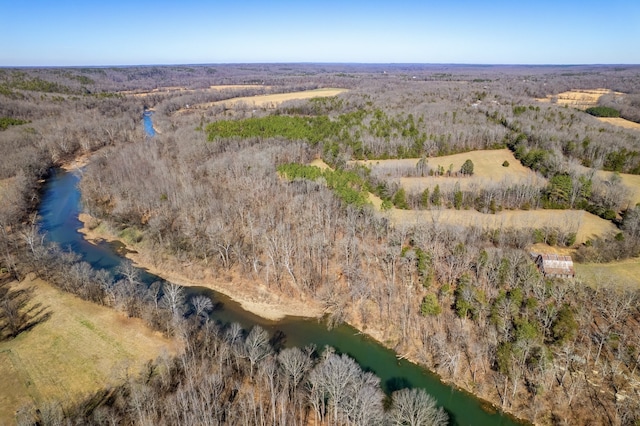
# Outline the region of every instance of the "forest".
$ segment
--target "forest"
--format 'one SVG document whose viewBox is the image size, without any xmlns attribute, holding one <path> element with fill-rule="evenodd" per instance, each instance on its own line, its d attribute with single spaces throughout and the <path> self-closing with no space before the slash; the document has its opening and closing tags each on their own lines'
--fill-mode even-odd
<svg viewBox="0 0 640 426">
<path fill-rule="evenodd" d="M 185 298 L 181 287 L 167 282 L 144 287 L 132 269 L 123 268 L 118 278 L 94 269 L 61 247 L 48 245 L 36 226 L 40 190 L 51 169 L 81 157 L 88 159 L 80 183 L 83 208 L 92 220 L 86 225 L 120 238 L 152 265 L 163 265 L 191 278 L 207 272 L 249 293 L 265 290 L 275 298 L 320 305 L 328 328 L 346 322 L 458 387 L 531 424 L 637 425 L 640 420 L 640 317 L 638 285 L 625 287 L 605 277 L 597 284 L 544 276 L 532 260 L 532 250 L 566 250 L 576 263 L 638 262 L 640 251 L 640 208 L 626 179 L 640 174 L 640 131 L 600 121 L 602 115 L 640 123 L 640 67 L 633 66 L 538 67 L 414 65 L 269 64 L 47 69 L 0 69 L 0 272 L 18 281 L 31 272 L 65 291 L 145 320 L 149 326 L 185 343 L 184 353 L 150 362 L 142 375 L 80 401 L 63 401 L 22 411 L 17 423 L 64 424 L 447 424 L 447 415 L 425 391 L 405 389 L 385 396 L 376 377 L 346 355 L 319 348 L 282 348 L 260 327 L 248 330 L 207 320 L 212 300 Z M 552 227 L 493 227 L 453 225 L 436 219 L 458 210 L 492 216 L 502 212 L 575 211 L 591 214 L 616 230 L 576 240 L 575 230 L 559 219 Z M 438 160 L 444 156 L 506 149 L 536 180 L 460 186 L 455 179 L 473 180 L 479 172 L 471 160 L 456 168 Z M 5 282 L 0 288 L 0 339 L 11 339 L 31 326 L 23 295 L 16 295 Z M 349 89 L 336 97 L 287 101 L 267 107 L 223 102 L 237 97 L 285 93 L 327 87 Z M 590 111 L 535 100 L 574 89 L 610 89 Z M 420 191 L 402 185 L 405 177 L 437 179 Z M 146 137 L 141 114 L 151 109 L 156 136 Z M 410 159 L 415 165 L 384 169 L 369 163 Z M 401 213 L 430 212 L 432 220 L 397 220 Z M 510 172 L 516 165 L 500 162 L 495 167 Z"/>
</svg>

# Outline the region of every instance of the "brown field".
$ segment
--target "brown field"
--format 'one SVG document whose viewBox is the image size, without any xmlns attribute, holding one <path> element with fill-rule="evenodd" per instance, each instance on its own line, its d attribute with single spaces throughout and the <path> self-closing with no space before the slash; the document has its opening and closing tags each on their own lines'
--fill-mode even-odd
<svg viewBox="0 0 640 426">
<path fill-rule="evenodd" d="M 582 210 L 542 210 L 520 211 L 502 211 L 495 214 L 484 214 L 474 210 L 455 210 L 451 209 L 433 210 L 400 210 L 395 208 L 390 210 L 390 218 L 393 222 L 398 224 L 402 223 L 409 224 L 429 222 L 457 226 L 474 226 L 486 229 L 504 229 L 553 228 L 560 228 L 567 232 L 576 232 L 576 243 L 582 243 L 591 237 L 616 233 L 617 229 L 612 223 Z"/>
<path fill-rule="evenodd" d="M 627 174 L 608 171 L 598 170 L 596 173 L 597 177 L 608 182 L 615 175 L 620 178 L 623 185 L 628 191 L 628 200 L 624 200 L 629 202 L 630 206 L 634 206 L 635 204 L 640 203 L 640 175 Z M 585 167 L 581 167 L 581 170 L 586 173 L 589 169 Z"/>
<path fill-rule="evenodd" d="M 449 177 L 445 176 L 435 177 L 430 176 L 420 177 L 407 177 L 399 178 L 399 182 L 408 192 L 420 192 L 427 188 L 432 188 L 439 185 L 442 190 L 452 189 L 455 184 L 459 183 L 461 190 L 467 190 L 499 184 L 509 185 L 528 182 L 535 185 L 546 186 L 546 180 L 521 164 L 507 148 L 499 150 L 487 150 L 475 151 L 447 156 L 428 158 L 428 165 L 432 170 L 441 165 L 447 170 L 452 163 L 454 172 L 459 171 L 463 163 L 469 158 L 474 164 L 474 174 L 470 177 Z M 373 169 L 383 173 L 386 168 L 391 174 L 395 170 L 415 169 L 418 159 L 401 159 L 399 160 L 375 160 L 359 162 L 366 164 Z M 503 161 L 508 161 L 510 165 L 506 167 L 502 167 Z"/>
<path fill-rule="evenodd" d="M 550 103 L 555 99 L 558 105 L 564 105 L 575 108 L 585 110 L 591 107 L 597 106 L 599 98 L 603 95 L 613 93 L 619 96 L 625 95 L 619 92 L 613 92 L 608 89 L 596 89 L 592 90 L 573 90 L 561 93 L 557 95 L 549 95 L 544 98 L 535 98 L 540 102 Z M 599 121 L 628 129 L 636 130 L 640 130 L 640 124 L 621 118 L 596 117 Z"/>
<path fill-rule="evenodd" d="M 623 289 L 640 289 L 640 259 L 635 258 L 619 262 L 613 262 L 605 264 L 575 264 L 576 277 L 592 287 L 607 286 Z"/>
<path fill-rule="evenodd" d="M 576 243 L 582 243 L 595 236 L 609 235 L 619 232 L 611 222 L 582 210 L 556 210 L 502 211 L 495 214 L 484 214 L 475 210 L 436 209 L 430 210 L 404 210 L 392 208 L 380 214 L 387 215 L 394 224 L 411 224 L 430 223 L 464 227 L 475 226 L 485 229 L 501 229 L 556 228 L 576 233 Z M 520 164 L 512 155 L 510 150 L 479 151 L 433 158 L 443 165 L 443 158 L 460 165 L 469 157 L 474 163 L 474 171 L 493 182 L 502 180 L 507 176 L 509 170 L 516 171 L 516 179 L 528 179 L 527 174 L 532 172 Z M 374 194 L 369 193 L 369 200 L 375 209 L 380 213 L 382 200 Z M 403 162 L 414 168 L 416 159 L 408 160 L 383 160 L 387 163 L 394 162 L 398 163 Z M 321 160 L 315 160 L 310 164 L 323 168 L 330 167 Z M 373 167 L 379 166 L 383 161 L 358 162 L 366 163 Z M 441 182 L 454 178 L 429 178 L 416 178 L 417 179 L 431 179 Z M 506 168 L 501 165 L 506 158 L 511 165 Z M 475 172 L 473 178 L 463 178 L 470 180 L 475 179 Z"/>
<path fill-rule="evenodd" d="M 161 94 L 165 95 L 178 93 L 183 94 L 197 92 L 207 92 L 227 90 L 236 90 L 260 88 L 268 88 L 271 86 L 255 85 L 213 85 L 208 88 L 202 89 L 189 89 L 185 87 L 176 86 L 156 88 L 150 91 L 122 91 L 121 94 L 128 95 L 135 97 L 145 97 L 151 95 Z"/>
<path fill-rule="evenodd" d="M 624 174 L 620 173 L 619 176 L 623 185 L 629 190 L 629 200 L 632 206 L 640 202 L 640 175 Z M 602 179 L 608 180 L 615 174 L 614 172 L 604 171 L 599 170 L 596 174 Z"/>
<path fill-rule="evenodd" d="M 537 98 L 536 100 L 541 102 L 550 103 L 555 99 L 558 105 L 565 105 L 579 109 L 586 109 L 597 105 L 599 98 L 603 95 L 611 93 L 612 91 L 608 89 L 596 89 L 590 90 L 584 89 L 586 90 L 573 90 L 554 95 L 549 95 L 544 98 Z M 618 96 L 623 94 L 615 92 Z"/>
<path fill-rule="evenodd" d="M 347 89 L 335 88 L 323 88 L 311 90 L 286 93 L 239 97 L 226 100 L 202 104 L 194 105 L 189 108 L 190 110 L 195 109 L 205 109 L 217 105 L 223 105 L 229 108 L 235 107 L 239 104 L 257 108 L 274 108 L 284 102 L 292 100 L 301 100 L 322 97 L 329 97 L 336 96 L 347 91 Z M 177 112 L 186 111 L 182 109 Z"/>
<path fill-rule="evenodd" d="M 16 410 L 33 402 L 41 403 L 53 400 L 69 402 L 110 385 L 121 383 L 126 376 L 140 372 L 145 363 L 165 353 L 175 353 L 180 349 L 178 344 L 149 329 L 140 319 L 127 318 L 114 310 L 82 300 L 75 296 L 65 293 L 38 279 L 34 280 L 28 278 L 18 285 L 23 288 L 34 287 L 33 304 L 39 303 L 51 314 L 50 318 L 12 340 L 0 342 L 0 424 L 12 423 Z"/>
<path fill-rule="evenodd" d="M 632 121 L 627 120 L 623 118 L 603 117 L 596 117 L 601 121 L 610 124 L 628 129 L 636 130 L 640 130 L 640 124 Z"/>
<path fill-rule="evenodd" d="M 244 85 L 213 85 L 209 88 L 216 91 L 229 90 L 253 89 L 261 88 L 268 89 L 272 86 L 266 86 L 254 84 L 248 84 Z"/>
</svg>

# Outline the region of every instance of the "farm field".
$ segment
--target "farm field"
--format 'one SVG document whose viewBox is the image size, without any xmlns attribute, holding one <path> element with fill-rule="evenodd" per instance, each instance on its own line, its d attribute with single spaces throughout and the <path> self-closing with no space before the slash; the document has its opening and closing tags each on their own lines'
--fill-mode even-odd
<svg viewBox="0 0 640 426">
<path fill-rule="evenodd" d="M 191 106 L 188 110 L 199 109 L 205 109 L 217 105 L 224 105 L 228 107 L 234 107 L 240 103 L 254 107 L 261 108 L 274 108 L 284 102 L 292 100 L 302 100 L 320 97 L 332 97 L 347 91 L 347 89 L 335 88 L 322 88 L 318 89 L 304 91 L 285 93 L 263 95 L 240 97 L 226 100 L 201 104 Z M 187 111 L 182 109 L 177 112 Z"/>
<path fill-rule="evenodd" d="M 599 121 L 601 121 L 612 125 L 619 126 L 624 128 L 636 130 L 640 130 L 640 124 L 635 122 L 618 117 L 597 117 Z"/>
<path fill-rule="evenodd" d="M 392 222 L 399 224 L 435 223 L 458 226 L 475 226 L 487 229 L 496 229 L 556 228 L 561 227 L 567 232 L 576 232 L 576 243 L 582 243 L 594 236 L 601 236 L 618 232 L 617 228 L 609 221 L 582 210 L 531 210 L 523 211 L 507 210 L 492 214 L 486 214 L 473 210 L 435 209 L 431 210 L 406 210 L 391 208 L 387 213 Z M 474 163 L 474 176 L 457 178 L 440 177 L 408 178 L 399 179 L 406 190 L 417 191 L 437 184 L 444 189 L 449 181 L 452 187 L 458 181 L 462 189 L 469 189 L 473 183 L 480 187 L 506 180 L 512 183 L 521 183 L 528 180 L 539 180 L 540 185 L 546 184 L 546 180 L 520 164 L 509 150 L 479 151 L 433 158 L 431 164 L 454 164 L 454 170 L 458 170 L 466 159 L 471 159 Z M 389 167 L 389 171 L 416 167 L 417 159 L 403 159 L 401 160 L 374 160 L 357 163 L 366 164 L 373 168 Z M 383 201 L 374 194 L 369 194 L 369 200 L 379 212 Z M 329 167 L 323 162 L 316 160 L 311 164 L 322 168 Z M 509 167 L 501 167 L 504 160 L 510 161 Z M 640 176 L 627 175 L 630 179 L 637 178 L 640 184 Z"/>
<path fill-rule="evenodd" d="M 617 232 L 617 228 L 610 222 L 582 210 L 541 210 L 519 211 L 502 211 L 495 214 L 484 214 L 474 210 L 455 210 L 451 209 L 433 210 L 402 210 L 393 208 L 390 213 L 391 219 L 395 224 L 435 223 L 458 226 L 474 226 L 486 229 L 499 229 L 556 228 L 560 228 L 567 232 L 576 232 L 576 243 L 582 243 L 594 236 L 601 236 Z"/>
<path fill-rule="evenodd" d="M 542 186 L 548 184 L 545 179 L 530 169 L 525 167 L 515 158 L 510 150 L 506 149 L 499 150 L 481 150 L 447 156 L 429 158 L 427 162 L 430 169 L 435 169 L 441 165 L 446 171 L 451 164 L 453 172 L 458 172 L 463 164 L 468 159 L 474 163 L 474 175 L 469 177 L 461 176 L 449 177 L 445 176 L 403 177 L 397 179 L 403 188 L 409 192 L 420 192 L 427 188 L 432 188 L 438 185 L 444 190 L 453 188 L 456 183 L 460 184 L 460 189 L 467 190 L 480 187 L 485 188 L 495 184 L 512 185 L 522 183 L 527 183 Z M 392 176 L 406 174 L 406 171 L 415 171 L 419 159 L 402 159 L 398 160 L 375 160 L 358 162 L 367 165 L 376 173 L 384 177 L 385 175 Z M 501 165 L 506 161 L 510 164 L 507 168 Z"/>
<path fill-rule="evenodd" d="M 19 288 L 34 288 L 32 304 L 39 303 L 51 317 L 13 339 L 0 343 L 0 375 L 3 385 L 0 389 L 0 419 L 12 419 L 17 409 L 32 402 L 41 403 L 52 400 L 64 400 L 68 402 L 101 389 L 110 384 L 117 384 L 129 375 L 138 373 L 146 362 L 154 359 L 164 353 L 176 353 L 179 348 L 177 344 L 146 327 L 140 319 L 126 318 L 122 313 L 91 303 L 57 289 L 42 280 L 28 278 L 19 284 Z"/>
<path fill-rule="evenodd" d="M 640 289 L 640 259 L 635 259 L 630 259 L 618 262 L 604 263 L 606 264 L 594 263 L 583 264 L 575 263 L 576 277 L 592 287 L 607 286 L 622 289 Z"/>
<path fill-rule="evenodd" d="M 624 174 L 620 173 L 622 174 L 618 174 L 621 180 L 623 185 L 628 188 L 630 197 L 631 207 L 636 204 L 640 202 L 640 175 Z M 611 178 L 614 174 L 614 172 L 604 171 L 598 171 L 597 174 L 600 178 L 607 180 Z"/>
<path fill-rule="evenodd" d="M 162 87 L 156 88 L 149 91 L 122 91 L 121 94 L 128 95 L 135 97 L 141 97 L 143 98 L 152 95 L 184 94 L 197 92 L 202 93 L 226 90 L 258 89 L 259 88 L 268 89 L 270 86 L 256 85 L 248 85 L 213 85 L 208 88 L 202 89 L 189 89 L 185 87 L 178 86 Z"/>
<path fill-rule="evenodd" d="M 564 105 L 583 110 L 597 105 L 599 98 L 603 95 L 611 93 L 612 91 L 608 89 L 600 88 L 602 89 L 585 90 L 572 90 L 560 93 L 556 95 L 550 95 L 544 98 L 536 98 L 537 101 L 541 102 L 550 103 L 555 99 L 557 104 L 564 106 Z M 617 94 L 621 94 L 616 92 L 615 92 Z"/>
<path fill-rule="evenodd" d="M 583 110 L 592 107 L 597 106 L 599 98 L 604 95 L 611 93 L 618 95 L 624 95 L 619 92 L 613 92 L 608 89 L 596 89 L 592 90 L 574 90 L 568 91 L 555 95 L 550 95 L 544 98 L 536 98 L 538 102 L 551 103 L 554 98 L 557 104 Z M 640 130 L 640 124 L 620 117 L 615 118 L 611 117 L 594 117 L 602 122 L 628 129 Z"/>
</svg>

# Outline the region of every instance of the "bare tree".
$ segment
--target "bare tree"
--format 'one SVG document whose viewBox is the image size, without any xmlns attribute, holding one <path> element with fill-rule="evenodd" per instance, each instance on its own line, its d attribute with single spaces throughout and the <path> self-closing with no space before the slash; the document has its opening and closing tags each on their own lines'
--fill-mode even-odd
<svg viewBox="0 0 640 426">
<path fill-rule="evenodd" d="M 410 389 L 406 388 L 392 393 L 392 407 L 388 414 L 389 424 L 398 425 L 423 426 L 443 426 L 448 424 L 448 416 L 442 408 L 437 406 L 435 399 L 422 389 Z"/>
</svg>

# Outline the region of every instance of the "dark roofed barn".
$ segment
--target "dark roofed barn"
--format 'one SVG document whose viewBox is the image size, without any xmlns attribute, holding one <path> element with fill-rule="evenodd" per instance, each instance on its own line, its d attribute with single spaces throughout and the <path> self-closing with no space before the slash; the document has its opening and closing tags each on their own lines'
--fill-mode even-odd
<svg viewBox="0 0 640 426">
<path fill-rule="evenodd" d="M 536 259 L 536 265 L 545 277 L 556 278 L 575 278 L 575 270 L 571 256 L 551 254 L 539 254 Z"/>
</svg>

